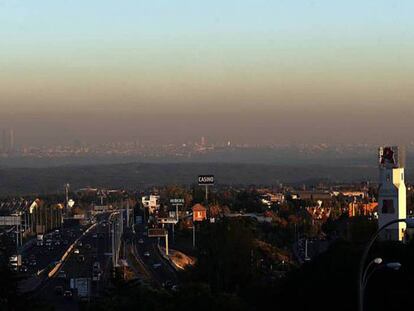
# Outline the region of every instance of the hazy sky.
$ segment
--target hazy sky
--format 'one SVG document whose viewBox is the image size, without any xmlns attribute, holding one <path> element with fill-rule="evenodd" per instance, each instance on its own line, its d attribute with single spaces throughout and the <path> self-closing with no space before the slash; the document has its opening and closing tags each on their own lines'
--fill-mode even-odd
<svg viewBox="0 0 414 311">
<path fill-rule="evenodd" d="M 107 140 L 120 138 L 147 137 L 159 140 L 178 140 L 202 134 L 213 139 L 221 137 L 252 141 L 303 140 L 322 141 L 333 140 L 350 141 L 411 139 L 414 128 L 414 1 L 350 0 L 283 0 L 264 1 L 260 0 L 187 0 L 116 1 L 94 0 L 0 0 L 0 126 L 14 127 L 21 142 L 70 140 L 74 138 Z"/>
</svg>

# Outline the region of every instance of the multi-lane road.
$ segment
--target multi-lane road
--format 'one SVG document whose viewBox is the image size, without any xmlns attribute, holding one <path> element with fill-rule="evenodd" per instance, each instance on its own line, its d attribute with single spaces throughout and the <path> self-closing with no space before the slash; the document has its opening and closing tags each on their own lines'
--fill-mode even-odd
<svg viewBox="0 0 414 311">
<path fill-rule="evenodd" d="M 23 256 L 24 263 L 28 268 L 27 274 L 38 281 L 34 287 L 33 296 L 48 304 L 54 305 L 55 310 L 79 310 L 79 302 L 87 303 L 92 299 L 101 295 L 103 291 L 107 286 L 112 273 L 111 256 L 112 245 L 111 226 L 108 222 L 110 213 L 98 214 L 93 224 L 82 226 L 78 225 L 68 229 L 64 229 L 51 233 L 44 237 L 44 242 L 42 246 L 34 245 L 24 251 Z M 152 285 L 172 290 L 177 289 L 179 280 L 176 272 L 170 264 L 160 253 L 158 243 L 164 244 L 164 239 L 160 241 L 156 238 L 147 238 L 147 229 L 143 223 L 130 228 L 125 227 L 127 239 L 126 245 L 133 247 L 134 253 L 141 265 L 142 270 L 146 271 L 146 277 L 141 273 L 135 273 L 138 279 L 148 279 Z M 77 279 L 90 285 L 85 287 L 89 293 L 85 298 L 73 287 Z"/>
<path fill-rule="evenodd" d="M 158 243 L 163 244 L 165 239 L 151 238 L 147 237 L 147 230 L 144 225 L 136 225 L 135 227 L 134 246 L 137 252 L 135 252 L 141 261 L 145 266 L 155 284 L 159 286 L 163 286 L 169 288 L 173 287 L 174 285 L 178 285 L 178 279 L 176 271 L 171 266 L 166 259 L 162 257 L 158 249 Z"/>
<path fill-rule="evenodd" d="M 97 223 L 91 229 L 83 233 L 74 245 L 72 250 L 67 257 L 56 274 L 46 280 L 36 291 L 35 295 L 43 301 L 54 306 L 56 310 L 77 310 L 79 306 L 79 301 L 86 303 L 92 298 L 97 296 L 104 288 L 110 274 L 110 261 L 111 241 L 109 227 L 106 221 L 108 218 L 108 214 L 98 216 Z M 71 288 L 76 278 L 77 279 L 87 280 L 89 284 L 89 297 L 79 297 L 76 289 Z"/>
</svg>

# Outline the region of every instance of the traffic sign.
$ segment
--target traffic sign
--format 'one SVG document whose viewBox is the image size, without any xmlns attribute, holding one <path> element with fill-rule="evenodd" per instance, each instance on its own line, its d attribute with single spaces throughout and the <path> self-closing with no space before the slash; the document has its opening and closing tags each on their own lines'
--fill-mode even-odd
<svg viewBox="0 0 414 311">
<path fill-rule="evenodd" d="M 167 235 L 167 230 L 162 228 L 154 228 L 152 229 L 148 229 L 148 237 L 163 237 Z"/>
<path fill-rule="evenodd" d="M 184 199 L 178 198 L 173 198 L 175 199 L 170 199 L 170 204 L 184 204 Z"/>
</svg>

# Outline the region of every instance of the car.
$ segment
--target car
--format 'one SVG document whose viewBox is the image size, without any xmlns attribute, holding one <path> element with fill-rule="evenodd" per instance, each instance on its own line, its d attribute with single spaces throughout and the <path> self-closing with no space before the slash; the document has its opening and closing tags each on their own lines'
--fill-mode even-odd
<svg viewBox="0 0 414 311">
<path fill-rule="evenodd" d="M 79 255 L 77 259 L 79 263 L 80 262 L 84 262 L 85 261 L 85 257 L 83 255 Z"/>
<path fill-rule="evenodd" d="M 146 257 L 150 257 L 150 254 L 148 251 L 144 252 L 143 256 L 144 255 Z"/>
<path fill-rule="evenodd" d="M 138 242 L 139 244 L 143 244 L 144 242 L 144 240 L 143 239 L 139 239 Z"/>
<path fill-rule="evenodd" d="M 56 286 L 54 290 L 56 295 L 62 295 L 64 291 L 63 290 L 63 286 Z"/>
<path fill-rule="evenodd" d="M 79 249 L 75 249 L 74 252 L 75 254 L 79 254 L 80 253 Z"/>
<path fill-rule="evenodd" d="M 93 234 L 93 238 L 98 238 L 98 235 L 97 234 Z"/>
<path fill-rule="evenodd" d="M 72 291 L 68 290 L 66 290 L 63 295 L 65 298 L 71 299 L 73 295 Z"/>
<path fill-rule="evenodd" d="M 36 266 L 37 264 L 36 260 L 33 260 L 29 262 L 29 266 Z"/>
<path fill-rule="evenodd" d="M 60 241 L 55 241 L 54 245 L 56 246 L 60 246 L 61 242 L 60 244 Z"/>
<path fill-rule="evenodd" d="M 23 265 L 20 267 L 20 272 L 25 273 L 29 272 L 28 271 L 28 270 L 27 266 Z"/>
<path fill-rule="evenodd" d="M 160 267 L 163 265 L 161 263 L 156 263 L 151 266 L 155 269 L 161 268 Z"/>
</svg>

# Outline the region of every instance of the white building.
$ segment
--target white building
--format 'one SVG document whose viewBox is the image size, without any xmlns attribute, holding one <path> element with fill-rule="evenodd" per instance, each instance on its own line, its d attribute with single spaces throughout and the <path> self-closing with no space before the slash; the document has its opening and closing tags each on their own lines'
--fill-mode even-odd
<svg viewBox="0 0 414 311">
<path fill-rule="evenodd" d="M 392 220 L 406 218 L 406 192 L 404 170 L 404 151 L 398 147 L 395 146 L 391 147 L 379 147 L 379 170 L 380 174 L 378 200 L 378 217 L 379 227 L 381 227 Z M 383 234 L 381 236 L 383 239 L 399 241 L 403 240 L 406 225 L 403 221 L 392 225 L 385 229 Z"/>
<path fill-rule="evenodd" d="M 160 205 L 160 196 L 158 195 L 150 195 L 148 196 L 143 196 L 142 199 L 142 203 L 145 209 L 147 207 L 150 214 L 154 213 L 154 211 L 159 209 Z"/>
</svg>

